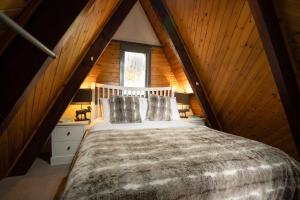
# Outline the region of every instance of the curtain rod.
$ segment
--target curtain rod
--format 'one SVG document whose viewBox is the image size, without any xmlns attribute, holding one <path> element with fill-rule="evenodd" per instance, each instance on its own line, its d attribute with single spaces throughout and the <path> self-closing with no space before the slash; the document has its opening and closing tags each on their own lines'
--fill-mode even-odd
<svg viewBox="0 0 300 200">
<path fill-rule="evenodd" d="M 34 37 L 19 25 L 11 19 L 5 14 L 1 11 L 0 12 L 0 22 L 1 22 L 6 25 L 14 31 L 20 35 L 38 48 L 50 56 L 50 57 L 55 58 L 56 58 L 56 56 L 54 52 L 49 49 Z"/>
</svg>

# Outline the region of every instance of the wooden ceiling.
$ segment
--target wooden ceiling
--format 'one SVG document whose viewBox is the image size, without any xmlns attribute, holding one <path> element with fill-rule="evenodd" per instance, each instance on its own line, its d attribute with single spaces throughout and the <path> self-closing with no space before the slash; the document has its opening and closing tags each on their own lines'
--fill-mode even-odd
<svg viewBox="0 0 300 200">
<path fill-rule="evenodd" d="M 0 145 L 1 149 L 0 154 L 0 177 L 7 175 L 8 171 L 12 169 L 17 160 L 22 154 L 41 124 L 46 115 L 52 106 L 55 100 L 63 89 L 74 71 L 78 65 L 78 63 L 85 54 L 92 42 L 104 26 L 112 12 L 118 4 L 118 0 L 108 0 L 98 1 L 90 0 L 80 14 L 75 20 L 69 29 L 56 46 L 54 51 L 58 53 L 56 59 L 49 59 L 43 64 L 48 66 L 45 71 L 39 77 L 34 86 L 27 96 L 8 126 L 7 129 L 0 133 Z"/>
<path fill-rule="evenodd" d="M 249 7 L 247 0 L 217 0 L 213 1 L 201 0 L 165 0 L 166 5 L 195 67 L 195 71 L 202 82 L 210 103 L 221 125 L 225 131 L 263 142 L 279 148 L 298 159 L 297 152 L 291 135 L 285 113 L 270 68 L 266 55 Z M 118 2 L 109 0 L 98 1 L 90 0 L 84 11 L 74 22 L 71 28 L 57 45 L 56 50 L 58 58 L 45 63 L 48 67 L 36 82 L 34 86 L 20 107 L 4 132 L 0 133 L 0 176 L 6 175 L 7 171 L 14 165 L 29 143 L 31 139 L 47 115 L 48 111 L 52 109 L 53 103 L 61 92 L 94 39 L 101 30 Z M 184 74 L 182 64 L 166 32 L 150 7 L 149 0 L 141 0 L 141 3 L 149 18 L 159 39 L 176 78 L 184 88 L 188 80 Z M 298 4 L 291 0 L 286 3 L 282 0 L 278 3 L 282 17 L 286 23 L 286 29 L 291 46 L 291 50 L 298 63 L 298 40 L 298 13 L 287 11 Z M 0 9 L 8 11 L 16 9 L 15 13 L 25 8 L 29 1 L 15 0 L 0 1 Z"/>
<path fill-rule="evenodd" d="M 165 54 L 171 66 L 176 78 L 179 83 L 182 90 L 183 91 L 187 92 L 191 92 L 192 90 L 185 74 L 183 70 L 183 66 L 179 58 L 166 31 L 163 27 L 158 18 L 155 14 L 153 9 L 152 9 L 149 1 L 147 0 L 140 0 L 140 2 L 144 10 L 147 15 L 150 22 L 154 29 L 159 40 L 162 45 Z"/>
<path fill-rule="evenodd" d="M 196 67 L 196 69 L 207 93 L 212 106 L 225 131 L 263 142 L 282 149 L 288 153 L 297 157 L 297 153 L 288 125 L 281 101 L 270 68 L 267 58 L 248 4 L 246 0 L 235 0 L 237 1 L 225 0 L 208 1 L 202 0 L 197 1 L 189 0 L 185 1 L 175 0 L 166 0 L 166 4 L 184 42 Z"/>
</svg>

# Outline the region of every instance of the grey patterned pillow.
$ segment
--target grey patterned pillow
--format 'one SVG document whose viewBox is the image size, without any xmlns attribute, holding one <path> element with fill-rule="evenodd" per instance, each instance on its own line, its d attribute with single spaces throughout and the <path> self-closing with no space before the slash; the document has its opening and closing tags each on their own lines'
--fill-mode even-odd
<svg viewBox="0 0 300 200">
<path fill-rule="evenodd" d="M 128 96 L 113 96 L 109 98 L 110 110 L 110 122 L 113 123 L 132 123 L 141 122 L 141 118 L 139 108 L 139 99 L 138 97 Z"/>
<path fill-rule="evenodd" d="M 171 119 L 171 106 L 170 97 L 164 96 L 150 95 L 148 99 L 148 103 L 147 118 L 149 121 L 170 121 Z"/>
</svg>

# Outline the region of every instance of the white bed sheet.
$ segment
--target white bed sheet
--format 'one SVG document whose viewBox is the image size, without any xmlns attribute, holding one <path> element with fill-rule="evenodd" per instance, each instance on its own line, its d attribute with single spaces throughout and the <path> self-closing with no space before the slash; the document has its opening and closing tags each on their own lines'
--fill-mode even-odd
<svg viewBox="0 0 300 200">
<path fill-rule="evenodd" d="M 162 128 L 170 128 L 189 127 L 193 127 L 197 125 L 190 123 L 185 120 L 181 120 L 163 121 L 144 121 L 140 123 L 136 123 L 118 124 L 113 124 L 107 121 L 102 120 L 100 119 L 96 119 L 91 123 L 90 128 L 89 126 L 90 131 L 109 130 L 116 130 L 114 129 L 120 130 L 124 130 L 143 129 Z"/>
</svg>

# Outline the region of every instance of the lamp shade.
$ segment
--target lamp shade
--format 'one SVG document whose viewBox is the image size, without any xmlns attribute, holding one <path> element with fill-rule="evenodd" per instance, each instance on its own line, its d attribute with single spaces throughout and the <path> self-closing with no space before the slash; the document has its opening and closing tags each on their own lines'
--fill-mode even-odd
<svg viewBox="0 0 300 200">
<path fill-rule="evenodd" d="M 78 103 L 88 103 L 86 102 L 90 103 L 92 100 L 92 93 L 91 89 L 79 89 L 78 91 L 72 100 L 72 102 L 73 104 Z"/>
<path fill-rule="evenodd" d="M 188 93 L 181 93 L 175 92 L 175 95 L 177 103 L 180 103 L 186 105 L 190 105 L 190 94 Z"/>
</svg>

